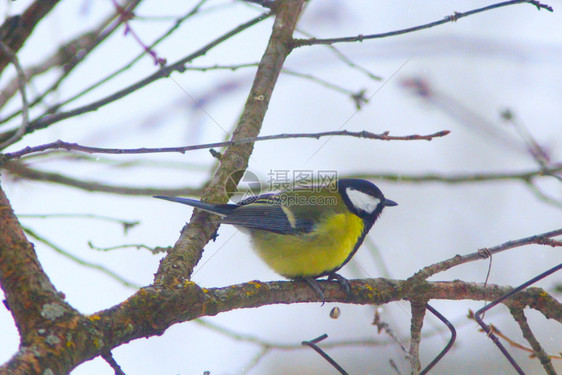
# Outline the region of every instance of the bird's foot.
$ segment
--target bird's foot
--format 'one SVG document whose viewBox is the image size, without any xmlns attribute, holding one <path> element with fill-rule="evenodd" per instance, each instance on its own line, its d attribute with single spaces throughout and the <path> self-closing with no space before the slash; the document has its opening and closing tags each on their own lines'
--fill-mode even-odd
<svg viewBox="0 0 562 375">
<path fill-rule="evenodd" d="M 309 277 L 305 277 L 301 279 L 306 282 L 317 294 L 320 298 L 322 302 L 322 306 L 325 302 L 325 296 L 323 290 L 318 281 L 314 278 Z"/>
<path fill-rule="evenodd" d="M 342 287 L 346 293 L 346 296 L 348 299 L 351 293 L 351 285 L 349 281 L 350 280 L 348 280 L 342 276 L 334 272 L 328 275 L 327 280 L 336 280 Z"/>
</svg>

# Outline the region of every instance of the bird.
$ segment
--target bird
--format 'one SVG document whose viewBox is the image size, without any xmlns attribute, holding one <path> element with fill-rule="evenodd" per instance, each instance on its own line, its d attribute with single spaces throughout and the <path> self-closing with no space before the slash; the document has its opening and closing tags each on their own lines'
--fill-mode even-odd
<svg viewBox="0 0 562 375">
<path fill-rule="evenodd" d="M 214 204 L 186 198 L 167 196 L 153 196 L 157 198 L 184 204 L 209 212 L 218 216 L 220 224 L 229 224 L 250 235 L 254 248 L 261 259 L 275 272 L 288 279 L 306 281 L 324 301 L 324 293 L 316 279 L 325 276 L 340 283 L 349 297 L 350 289 L 349 281 L 337 273 L 355 254 L 385 207 L 397 206 L 396 202 L 386 198 L 376 185 L 364 179 L 338 179 L 327 184 L 291 189 L 275 193 L 269 193 L 249 197 L 236 204 Z"/>
</svg>

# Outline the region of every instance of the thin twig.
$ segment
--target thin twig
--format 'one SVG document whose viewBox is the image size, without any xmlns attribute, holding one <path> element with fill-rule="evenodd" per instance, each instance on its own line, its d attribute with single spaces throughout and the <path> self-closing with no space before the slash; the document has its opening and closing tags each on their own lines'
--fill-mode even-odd
<svg viewBox="0 0 562 375">
<path fill-rule="evenodd" d="M 519 343 L 505 334 L 500 331 L 495 325 L 491 324 L 489 326 L 491 330 L 495 335 L 504 340 L 508 343 L 513 347 L 524 351 L 530 353 L 531 356 L 536 356 L 533 349 Z M 521 309 L 521 306 L 517 306 L 517 303 L 513 304 L 506 305 L 510 310 L 515 309 Z M 553 359 L 562 360 L 562 356 L 558 355 L 554 355 L 546 354 L 548 358 Z M 469 310 L 468 319 L 476 321 L 474 313 L 472 310 Z M 478 330 L 485 333 L 483 329 Z"/>
<path fill-rule="evenodd" d="M 456 12 L 452 15 L 448 16 L 441 20 L 418 26 L 395 31 L 377 34 L 363 35 L 359 35 L 350 37 L 319 39 L 295 39 L 294 44 L 295 48 L 304 46 L 319 45 L 330 45 L 335 43 L 350 42 L 361 42 L 365 40 L 383 38 L 409 33 L 429 28 L 451 22 L 455 22 L 461 18 L 498 8 L 513 5 L 524 3 L 528 3 L 534 5 L 539 9 L 545 9 L 551 12 L 553 11 L 552 7 L 542 4 L 537 1 L 521 0 L 513 0 L 499 3 L 488 6 L 465 12 Z"/>
<path fill-rule="evenodd" d="M 562 208 L 562 202 L 547 195 L 539 189 L 533 181 L 527 180 L 526 185 L 536 198 L 545 203 L 559 208 Z M 544 175 L 553 176 L 553 174 L 549 173 L 545 173 L 543 168 L 541 168 L 541 172 L 542 170 Z"/>
<path fill-rule="evenodd" d="M 161 247 L 157 246 L 153 248 L 143 244 L 126 244 L 108 247 L 103 248 L 95 246 L 92 241 L 88 241 L 88 245 L 91 249 L 106 252 L 119 249 L 132 248 L 136 248 L 137 250 L 144 249 L 148 250 L 150 252 L 155 255 L 161 253 L 167 253 L 171 247 Z"/>
<path fill-rule="evenodd" d="M 544 240 L 547 239 L 562 235 L 562 229 L 558 229 L 549 232 L 506 242 L 500 245 L 488 248 L 480 249 L 476 252 L 468 254 L 463 256 L 459 255 L 444 261 L 425 267 L 410 278 L 411 279 L 426 279 L 437 273 L 445 271 L 458 265 L 478 260 L 485 259 L 489 256 L 503 251 L 531 244 L 535 244 L 557 246 L 555 243 L 550 243 Z"/>
<path fill-rule="evenodd" d="M 254 67 L 258 67 L 259 63 L 256 62 L 252 63 L 246 63 L 227 65 L 223 65 L 217 64 L 209 66 L 188 66 L 184 69 L 187 71 L 198 71 L 205 72 L 213 70 L 226 70 L 235 71 L 239 69 Z"/>
<path fill-rule="evenodd" d="M 75 218 L 90 219 L 99 220 L 117 223 L 122 225 L 124 230 L 125 234 L 127 234 L 128 230 L 140 224 L 140 221 L 129 221 L 112 217 L 105 216 L 92 214 L 18 214 L 19 218 L 43 219 L 60 218 Z"/>
<path fill-rule="evenodd" d="M 526 145 L 528 151 L 538 165 L 545 169 L 550 166 L 551 158 L 549 154 L 544 147 L 543 148 L 523 123 L 517 120 L 515 114 L 511 110 L 507 109 L 502 112 L 501 115 L 502 119 L 508 123 L 514 128 Z M 552 176 L 562 182 L 562 176 L 552 174 Z"/>
<path fill-rule="evenodd" d="M 263 347 L 259 352 L 254 355 L 246 365 L 244 365 L 241 375 L 245 375 L 250 373 L 259 363 L 271 350 L 271 348 L 265 347 Z"/>
<path fill-rule="evenodd" d="M 335 54 L 337 58 L 341 60 L 344 64 L 348 65 L 351 69 L 355 69 L 364 74 L 369 78 L 375 81 L 381 81 L 383 78 L 372 73 L 364 67 L 358 65 L 346 56 L 334 46 L 330 45 L 324 45 L 329 49 Z M 297 30 L 304 35 L 309 38 L 314 38 L 311 33 L 306 32 L 301 29 Z"/>
<path fill-rule="evenodd" d="M 362 108 L 360 107 L 368 101 L 365 95 L 366 90 L 363 89 L 357 92 L 354 92 L 350 90 L 310 74 L 297 72 L 291 69 L 283 68 L 282 73 L 293 76 L 309 80 L 322 86 L 326 88 L 330 89 L 348 96 L 354 101 L 357 109 Z"/>
<path fill-rule="evenodd" d="M 411 356 L 408 350 L 390 327 L 389 324 L 381 320 L 378 310 L 376 310 L 374 319 L 372 324 L 376 326 L 379 334 L 382 330 L 396 343 L 397 343 L 403 353 L 407 359 L 411 360 Z"/>
<path fill-rule="evenodd" d="M 339 131 L 331 131 L 315 133 L 288 133 L 229 141 L 178 147 L 148 148 L 123 149 L 121 148 L 104 148 L 84 146 L 74 143 L 70 143 L 59 140 L 49 143 L 33 147 L 27 147 L 19 151 L 4 154 L 5 158 L 10 159 L 16 159 L 28 154 L 54 149 L 62 149 L 68 151 L 78 151 L 88 153 L 119 154 L 136 154 L 159 153 L 168 153 L 173 152 L 182 153 L 195 150 L 223 147 L 263 141 L 294 138 L 310 138 L 317 139 L 328 136 L 347 136 L 360 138 L 390 141 L 402 141 L 423 140 L 430 141 L 438 137 L 446 136 L 451 131 L 445 130 L 426 135 L 422 135 L 390 136 L 388 131 L 378 134 L 373 133 L 366 131 L 353 132 L 345 130 Z"/>
<path fill-rule="evenodd" d="M 124 35 L 130 34 L 135 40 L 153 60 L 154 64 L 162 67 L 166 65 L 166 59 L 159 57 L 153 48 L 145 44 L 131 26 L 129 22 L 134 17 L 133 13 L 120 6 L 116 0 L 112 0 L 113 4 L 120 16 L 120 21 L 124 24 L 125 28 Z"/>
<path fill-rule="evenodd" d="M 26 79 L 25 73 L 19 62 L 16 54 L 7 45 L 0 41 L 0 48 L 4 54 L 8 57 L 14 66 L 17 74 L 18 86 L 20 92 L 22 103 L 22 122 L 17 131 L 13 135 L 3 142 L 0 143 L 0 150 L 1 150 L 19 141 L 25 134 L 29 126 L 29 105 L 25 89 Z"/>
</svg>

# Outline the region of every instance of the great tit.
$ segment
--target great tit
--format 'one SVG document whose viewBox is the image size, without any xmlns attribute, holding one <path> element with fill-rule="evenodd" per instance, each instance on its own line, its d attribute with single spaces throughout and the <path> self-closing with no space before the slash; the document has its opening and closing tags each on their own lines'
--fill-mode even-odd
<svg viewBox="0 0 562 375">
<path fill-rule="evenodd" d="M 360 179 L 340 179 L 327 185 L 302 188 L 250 197 L 236 204 L 213 204 L 185 198 L 162 196 L 154 197 L 192 206 L 220 216 L 219 223 L 230 224 L 250 234 L 255 249 L 264 262 L 277 273 L 289 279 L 304 280 L 324 299 L 323 293 L 316 279 L 323 276 L 337 280 L 349 294 L 350 289 L 348 280 L 335 273 L 352 258 L 362 243 L 365 237 L 385 207 L 398 205 L 393 201 L 385 198 L 381 191 L 371 182 Z"/>
</svg>

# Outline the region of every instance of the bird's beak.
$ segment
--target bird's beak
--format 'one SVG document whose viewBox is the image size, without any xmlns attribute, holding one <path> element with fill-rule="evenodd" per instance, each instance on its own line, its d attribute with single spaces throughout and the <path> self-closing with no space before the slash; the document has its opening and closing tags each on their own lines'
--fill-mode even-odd
<svg viewBox="0 0 562 375">
<path fill-rule="evenodd" d="M 395 202 L 391 200 L 387 199 L 385 199 L 385 201 L 383 203 L 384 206 L 396 206 L 399 205 Z"/>
</svg>

